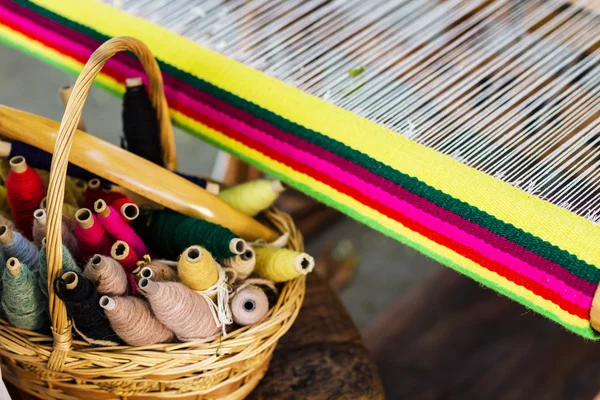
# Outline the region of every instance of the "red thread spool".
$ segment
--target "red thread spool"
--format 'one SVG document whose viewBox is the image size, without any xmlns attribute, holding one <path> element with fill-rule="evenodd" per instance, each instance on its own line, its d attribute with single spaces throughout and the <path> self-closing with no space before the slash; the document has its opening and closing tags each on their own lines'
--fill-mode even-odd
<svg viewBox="0 0 600 400">
<path fill-rule="evenodd" d="M 130 283 L 132 294 L 137 295 L 138 293 L 137 288 L 137 284 L 134 275 L 131 273 L 136 269 L 139 258 L 135 252 L 130 247 L 125 241 L 117 240 L 113 245 L 110 253 L 111 257 L 119 262 L 123 267 L 127 273 L 127 277 Z"/>
<path fill-rule="evenodd" d="M 74 215 L 77 223 L 75 227 L 75 233 L 80 249 L 86 260 L 95 254 L 99 254 L 109 256 L 111 252 L 112 240 L 110 236 L 106 231 L 96 216 L 88 209 L 82 208 Z"/>
<path fill-rule="evenodd" d="M 123 194 L 118 192 L 108 192 L 101 198 L 109 205 L 117 211 L 126 222 L 129 222 L 135 219 L 139 214 L 139 208 L 133 201 Z"/>
<path fill-rule="evenodd" d="M 6 181 L 7 198 L 16 228 L 26 237 L 32 241 L 33 214 L 45 196 L 46 192 L 41 179 L 37 173 L 27 165 L 25 158 L 21 156 L 15 156 L 9 160 L 10 169 Z"/>
<path fill-rule="evenodd" d="M 98 199 L 102 198 L 105 193 L 101 187 L 101 182 L 98 178 L 94 178 L 89 181 L 86 188 L 84 196 L 84 208 L 93 209 L 94 204 Z"/>
</svg>

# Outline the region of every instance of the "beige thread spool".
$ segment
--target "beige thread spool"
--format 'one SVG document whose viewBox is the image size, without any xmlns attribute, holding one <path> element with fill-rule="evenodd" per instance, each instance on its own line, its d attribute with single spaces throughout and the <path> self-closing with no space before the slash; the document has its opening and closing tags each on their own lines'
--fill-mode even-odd
<svg viewBox="0 0 600 400">
<path fill-rule="evenodd" d="M 112 258 L 96 254 L 88 262 L 83 272 L 83 275 L 94 282 L 99 293 L 103 294 L 119 296 L 127 294 L 129 290 L 129 282 L 125 272 L 120 263 Z"/>
<path fill-rule="evenodd" d="M 236 274 L 238 280 L 243 280 L 247 278 L 255 270 L 256 260 L 254 250 L 248 246 L 246 250 L 241 254 L 235 256 L 222 261 L 224 267 L 231 268 Z"/>
<path fill-rule="evenodd" d="M 135 346 L 145 346 L 160 343 L 171 342 L 174 337 L 174 333 L 159 321 L 152 312 L 147 302 L 139 298 L 131 296 L 117 297 L 101 296 L 99 305 L 103 308 L 112 328 L 121 339 L 130 345 Z"/>
<path fill-rule="evenodd" d="M 259 322 L 264 319 L 269 310 L 269 304 L 267 296 L 261 288 L 253 285 L 249 285 L 236 292 L 231 301 L 231 309 L 234 323 L 244 326 L 254 324 Z"/>
<path fill-rule="evenodd" d="M 181 283 L 175 282 L 155 282 L 146 278 L 142 278 L 138 285 L 141 292 L 146 296 L 155 315 L 159 321 L 174 332 L 178 339 L 185 341 L 197 340 L 202 341 L 211 339 L 217 335 L 220 329 L 208 303 L 209 299 L 205 299 Z"/>
<path fill-rule="evenodd" d="M 167 262 L 163 260 L 151 260 L 149 256 L 145 255 L 142 261 L 138 261 L 136 269 L 132 272 L 137 282 L 144 277 L 157 281 L 178 281 L 179 279 L 177 271 L 173 266 L 167 264 Z"/>
</svg>

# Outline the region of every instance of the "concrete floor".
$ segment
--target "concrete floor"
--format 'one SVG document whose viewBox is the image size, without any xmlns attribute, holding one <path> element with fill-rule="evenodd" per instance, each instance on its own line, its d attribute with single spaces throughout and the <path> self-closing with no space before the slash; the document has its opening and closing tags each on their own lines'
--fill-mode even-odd
<svg viewBox="0 0 600 400">
<path fill-rule="evenodd" d="M 432 272 L 440 268 L 439 264 L 403 245 L 349 219 L 344 219 L 307 244 L 308 251 L 316 257 L 323 245 L 349 239 L 353 242 L 360 259 L 354 279 L 350 285 L 341 291 L 341 297 L 358 326 L 363 329 L 398 296 Z M 74 77 L 10 48 L 0 45 L 0 103 L 60 121 L 63 107 L 58 95 L 58 87 L 74 83 Z M 117 144 L 121 133 L 121 101 L 99 88 L 94 87 L 89 96 L 84 113 L 84 120 L 90 133 L 113 143 Z M 176 129 L 176 139 L 181 171 L 201 175 L 210 175 L 217 155 L 215 148 L 184 132 Z"/>
</svg>

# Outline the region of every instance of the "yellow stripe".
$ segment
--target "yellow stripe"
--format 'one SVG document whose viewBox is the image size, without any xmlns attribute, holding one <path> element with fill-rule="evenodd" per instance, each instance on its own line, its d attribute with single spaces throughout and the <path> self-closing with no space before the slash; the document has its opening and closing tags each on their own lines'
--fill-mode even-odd
<svg viewBox="0 0 600 400">
<path fill-rule="evenodd" d="M 430 185 L 450 195 L 489 213 L 499 219 L 521 228 L 576 255 L 591 264 L 600 266 L 600 247 L 595 239 L 600 233 L 600 227 L 585 219 L 524 192 L 412 141 L 400 135 L 351 113 L 300 91 L 284 83 L 202 47 L 184 38 L 145 21 L 134 17 L 99 2 L 75 0 L 32 0 L 37 4 L 74 21 L 80 22 L 99 32 L 110 36 L 127 35 L 138 37 L 151 47 L 156 56 L 187 72 L 276 113 L 287 119 L 324 134 L 343 143 L 407 174 L 418 178 Z"/>
<path fill-rule="evenodd" d="M 300 173 L 279 162 L 275 161 L 252 149 L 212 129 L 193 120 L 179 112 L 170 110 L 174 121 L 195 131 L 200 132 L 207 137 L 220 143 L 234 151 L 245 154 L 262 164 L 289 177 L 294 181 L 308 185 L 335 201 L 348 206 L 364 217 L 380 222 L 383 226 L 395 232 L 413 242 L 463 267 L 471 273 L 505 288 L 520 297 L 555 315 L 566 324 L 583 329 L 589 328 L 589 321 L 570 314 L 551 302 L 514 283 L 443 246 L 407 228 L 401 224 L 383 215 L 359 202 L 308 176 Z M 20 34 L 0 25 L 0 34 L 40 55 L 56 60 L 63 65 L 74 70 L 81 70 L 82 64 L 52 49 L 46 47 Z M 106 75 L 100 74 L 97 79 L 116 91 L 123 91 L 122 85 Z"/>
</svg>

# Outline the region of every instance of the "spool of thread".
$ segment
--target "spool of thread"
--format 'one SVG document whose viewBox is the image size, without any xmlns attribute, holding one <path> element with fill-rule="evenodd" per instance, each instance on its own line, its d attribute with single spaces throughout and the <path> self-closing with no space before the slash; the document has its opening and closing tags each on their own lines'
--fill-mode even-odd
<svg viewBox="0 0 600 400">
<path fill-rule="evenodd" d="M 215 194 L 213 195 L 218 195 L 220 191 L 220 185 L 216 183 L 208 181 L 207 179 L 201 178 L 196 176 L 183 173 L 179 172 L 174 172 L 178 175 L 197 185 L 203 188 L 210 193 Z"/>
<path fill-rule="evenodd" d="M 254 249 L 256 257 L 256 265 L 255 270 L 258 275 L 268 280 L 276 282 L 283 282 L 291 280 L 301 275 L 305 275 L 312 271 L 315 263 L 313 257 L 307 254 L 283 248 L 263 247 L 258 247 Z"/>
<path fill-rule="evenodd" d="M 140 259 L 135 251 L 125 242 L 120 240 L 115 242 L 111 248 L 111 252 L 110 254 L 112 258 L 120 263 L 127 272 L 131 272 L 136 269 L 137 263 Z"/>
<path fill-rule="evenodd" d="M 109 256 L 112 245 L 112 239 L 106 231 L 96 215 L 95 216 L 89 209 L 81 208 L 75 215 L 76 224 L 75 229 L 75 236 L 78 242 L 79 247 L 85 259 L 89 258 L 95 254 L 99 254 Z"/>
<path fill-rule="evenodd" d="M 194 290 L 199 291 L 203 291 L 216 284 L 219 278 L 219 267 L 209 251 L 199 246 L 189 246 L 182 254 L 178 262 L 178 272 L 181 283 Z"/>
<path fill-rule="evenodd" d="M 174 338 L 174 333 L 159 321 L 152 312 L 147 302 L 139 298 L 130 296 L 124 297 L 114 297 L 102 296 L 100 299 L 100 304 L 109 320 L 111 326 L 115 332 L 123 341 L 132 346 L 145 346 L 160 343 L 171 342 Z"/>
<path fill-rule="evenodd" d="M 99 301 L 101 296 L 94 287 L 93 282 L 78 273 L 72 272 L 67 272 L 55 280 L 55 291 L 59 298 L 64 302 L 69 316 L 73 322 L 74 328 L 88 343 L 102 345 L 114 345 L 119 344 L 120 340 L 111 327 L 102 307 L 100 306 Z"/>
<path fill-rule="evenodd" d="M 246 248 L 246 242 L 225 227 L 202 220 L 190 217 L 166 209 L 164 210 L 145 210 L 131 225 L 150 247 L 160 255 L 168 259 L 176 259 L 187 248 L 193 245 L 200 245 L 211 253 L 217 259 L 228 258 L 243 253 Z"/>
<path fill-rule="evenodd" d="M 123 98 L 123 106 L 122 115 L 124 138 L 124 143 L 122 143 L 122 147 L 156 164 L 163 166 L 162 151 L 157 114 L 149 98 L 145 87 L 142 82 L 142 78 L 131 78 L 126 80 L 126 91 Z"/>
<path fill-rule="evenodd" d="M 183 341 L 204 340 L 214 337 L 219 331 L 216 320 L 212 313 L 209 303 L 210 299 L 202 297 L 181 283 L 175 282 L 157 282 L 144 278 L 139 281 L 139 289 L 148 300 L 153 311 L 158 320 L 175 333 L 178 339 Z"/>
<path fill-rule="evenodd" d="M 49 171 L 53 155 L 33 146 L 17 141 L 13 141 L 10 145 L 9 159 L 18 156 L 24 157 L 32 168 L 36 168 Z M 95 175 L 69 162 L 67 170 L 67 175 L 88 181 L 96 176 Z"/>
<path fill-rule="evenodd" d="M 144 260 L 137 263 L 137 268 L 133 272 L 138 282 L 143 277 L 157 281 L 178 281 L 179 279 L 178 274 L 175 268 L 163 261 L 159 260 L 152 260 L 146 256 Z"/>
<path fill-rule="evenodd" d="M 68 217 L 70 221 L 74 221 L 76 212 L 78 211 L 78 208 L 75 206 L 67 203 L 63 203 L 62 208 L 63 216 L 64 216 Z M 47 208 L 47 199 L 45 196 L 40 203 L 38 208 L 46 210 Z"/>
<path fill-rule="evenodd" d="M 223 190 L 219 193 L 218 197 L 233 207 L 248 215 L 253 216 L 270 207 L 275 201 L 281 192 L 286 190 L 281 181 L 275 180 L 271 181 L 263 179 L 259 179 L 254 181 L 243 183 Z"/>
<path fill-rule="evenodd" d="M 243 280 L 253 273 L 255 267 L 256 261 L 255 254 L 252 248 L 248 247 L 243 253 L 229 258 L 222 261 L 224 267 L 233 269 L 236 273 L 237 280 Z"/>
<path fill-rule="evenodd" d="M 35 171 L 27 165 L 24 157 L 17 156 L 10 159 L 10 170 L 6 180 L 7 196 L 15 225 L 28 239 L 32 240 L 33 213 L 38 207 L 45 194 L 45 190 L 42 181 Z"/>
<path fill-rule="evenodd" d="M 116 210 L 124 221 L 128 223 L 138 217 L 140 212 L 139 207 L 129 198 L 123 194 L 118 192 L 107 192 L 103 199 L 109 205 Z"/>
<path fill-rule="evenodd" d="M 264 319 L 269 309 L 269 304 L 267 296 L 262 289 L 257 286 L 251 285 L 236 292 L 231 300 L 231 309 L 234 322 L 243 326 L 254 324 Z"/>
<path fill-rule="evenodd" d="M 39 268 L 40 256 L 40 250 L 30 241 L 23 237 L 20 232 L 11 230 L 11 229 L 4 225 L 0 227 L 0 242 L 2 245 L 4 252 L 7 257 L 13 257 L 19 260 L 22 264 L 27 265 L 30 270 L 36 270 Z"/>
<path fill-rule="evenodd" d="M 95 202 L 101 198 L 105 193 L 101 186 L 101 182 L 99 178 L 94 178 L 89 180 L 86 186 L 84 194 L 84 202 L 83 204 L 84 208 L 93 209 Z"/>
<path fill-rule="evenodd" d="M 44 237 L 46 237 L 47 221 L 47 215 L 45 209 L 37 209 L 34 213 L 34 218 L 32 231 L 33 241 L 36 246 L 41 247 L 41 243 Z M 72 228 L 67 221 L 71 219 L 67 217 L 67 219 L 63 218 L 62 227 L 62 243 L 68 248 L 72 255 L 76 258 L 79 256 L 80 252 L 77 240 L 71 231 Z"/>
<path fill-rule="evenodd" d="M 133 249 L 124 241 L 117 241 L 112 245 L 110 256 L 115 260 L 120 263 L 123 268 L 127 273 L 127 278 L 130 283 L 133 295 L 138 295 L 137 288 L 135 278 L 133 275 L 133 271 L 137 268 L 137 263 L 140 259 Z"/>
<path fill-rule="evenodd" d="M 94 208 L 98 215 L 100 221 L 108 233 L 115 239 L 126 242 L 132 249 L 136 255 L 143 256 L 150 253 L 148 249 L 142 240 L 138 235 L 121 217 L 115 209 L 107 205 L 107 203 L 101 199 L 94 204 Z"/>
<path fill-rule="evenodd" d="M 47 297 L 48 291 L 48 269 L 46 247 L 46 237 L 42 241 L 42 246 L 39 255 L 39 273 L 38 280 L 39 286 L 43 294 Z M 81 273 L 80 269 L 77 265 L 74 259 L 67 248 L 63 244 L 62 255 L 62 269 L 63 273 L 70 272 Z"/>
<path fill-rule="evenodd" d="M 97 291 L 101 294 L 113 295 L 117 296 L 126 295 L 129 290 L 129 281 L 123 267 L 115 260 L 109 257 L 96 254 L 88 262 L 84 268 L 83 275 L 95 283 Z"/>
<path fill-rule="evenodd" d="M 15 257 L 7 259 L 6 268 L 3 272 L 2 277 L 3 290 L 2 293 L 2 307 L 9 321 L 18 328 L 36 331 L 41 330 L 45 327 L 48 320 L 45 302 L 43 296 L 38 287 L 34 274 L 26 264 L 21 264 Z"/>
</svg>

